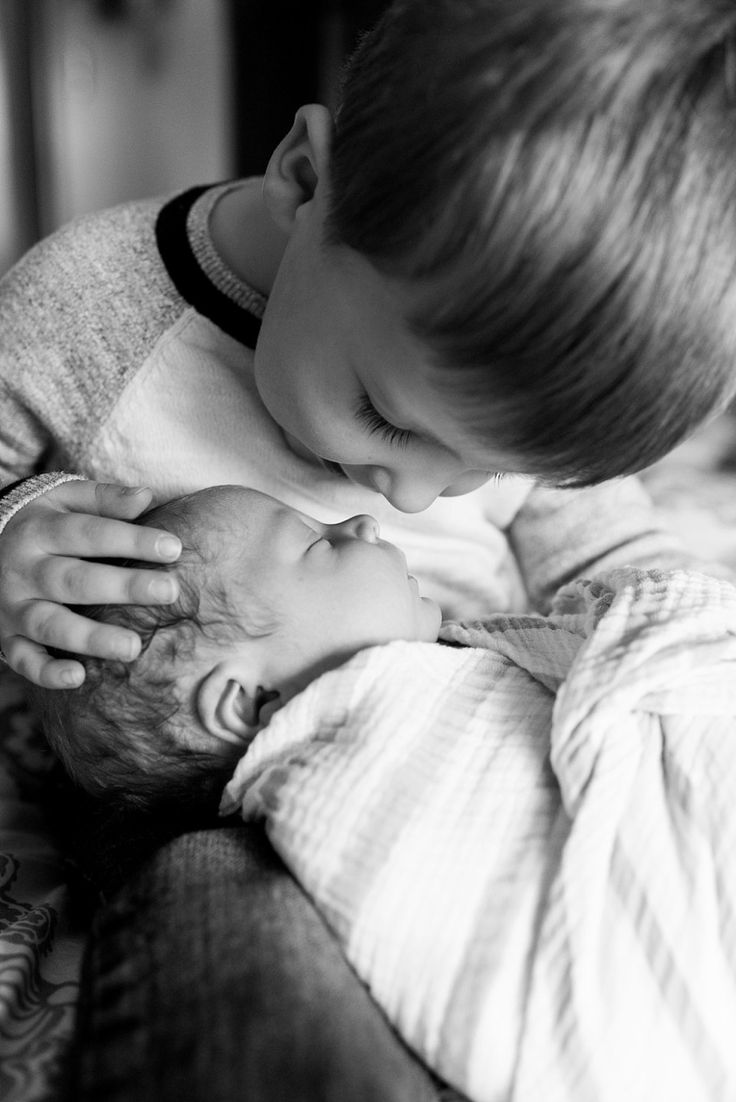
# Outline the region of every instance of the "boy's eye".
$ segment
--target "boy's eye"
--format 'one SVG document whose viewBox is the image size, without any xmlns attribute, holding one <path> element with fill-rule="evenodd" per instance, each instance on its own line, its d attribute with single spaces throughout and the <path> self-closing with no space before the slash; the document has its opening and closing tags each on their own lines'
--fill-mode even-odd
<svg viewBox="0 0 736 1102">
<path fill-rule="evenodd" d="M 403 447 L 408 443 L 412 436 L 412 431 L 401 429 L 387 421 L 375 408 L 367 393 L 363 392 L 356 403 L 355 412 L 355 418 L 371 433 L 378 434 L 392 445 Z"/>
</svg>

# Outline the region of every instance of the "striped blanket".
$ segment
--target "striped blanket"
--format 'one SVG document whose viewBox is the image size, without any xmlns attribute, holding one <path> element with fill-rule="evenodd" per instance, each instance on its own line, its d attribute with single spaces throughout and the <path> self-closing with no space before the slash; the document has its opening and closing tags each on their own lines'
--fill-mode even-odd
<svg viewBox="0 0 736 1102">
<path fill-rule="evenodd" d="M 702 574 L 628 571 L 577 583 L 560 591 L 550 617 L 498 617 L 481 624 L 445 626 L 445 645 L 397 643 L 363 652 L 342 668 L 319 679 L 278 713 L 242 758 L 223 798 L 223 811 L 264 818 L 273 844 L 323 912 L 355 968 L 406 1041 L 442 1078 L 476 1102 L 579 1102 L 710 1102 L 736 1098 L 736 588 Z"/>
</svg>

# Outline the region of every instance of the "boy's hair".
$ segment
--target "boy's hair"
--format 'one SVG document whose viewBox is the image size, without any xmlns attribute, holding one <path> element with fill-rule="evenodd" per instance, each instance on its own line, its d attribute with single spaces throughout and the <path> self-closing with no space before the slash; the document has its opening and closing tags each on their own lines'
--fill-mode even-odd
<svg viewBox="0 0 736 1102">
<path fill-rule="evenodd" d="M 252 622 L 244 623 L 231 611 L 226 592 L 218 585 L 215 563 L 185 541 L 184 564 L 126 563 L 177 574 L 180 595 L 173 604 L 161 606 L 86 606 L 76 611 L 98 621 L 120 625 L 135 631 L 142 638 L 142 651 L 133 663 L 74 655 L 86 668 L 84 684 L 73 690 L 32 690 L 41 723 L 50 745 L 71 778 L 85 792 L 127 812 L 171 811 L 180 819 L 217 809 L 222 790 L 245 746 L 226 743 L 203 732 L 187 673 L 200 677 L 202 647 L 219 649 L 246 635 L 267 634 L 277 625 L 269 610 L 254 601 Z M 165 526 L 175 503 L 148 512 L 141 520 Z"/>
<path fill-rule="evenodd" d="M 521 457 L 524 470 L 556 483 L 581 486 L 643 468 L 667 452 L 733 395 L 736 335 L 736 4 L 729 0 L 397 0 L 360 43 L 346 70 L 332 147 L 327 240 L 353 247 L 386 273 L 423 285 L 427 291 L 409 323 L 431 351 L 435 384 L 475 436 Z"/>
</svg>

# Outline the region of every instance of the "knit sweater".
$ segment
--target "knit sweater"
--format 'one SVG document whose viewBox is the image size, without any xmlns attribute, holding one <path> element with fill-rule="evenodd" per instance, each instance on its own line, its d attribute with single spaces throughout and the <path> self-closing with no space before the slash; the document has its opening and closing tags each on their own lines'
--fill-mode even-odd
<svg viewBox="0 0 736 1102">
<path fill-rule="evenodd" d="M 673 567 L 684 560 L 675 540 L 655 525 L 646 495 L 633 478 L 582 491 L 544 489 L 521 477 L 509 477 L 459 498 L 440 498 L 421 514 L 403 515 L 373 491 L 352 484 L 293 455 L 262 404 L 254 380 L 254 350 L 265 300 L 222 263 L 209 234 L 209 218 L 218 199 L 238 182 L 191 190 L 175 197 L 133 202 L 74 221 L 34 247 L 0 283 L 0 485 L 50 471 L 73 472 L 88 479 L 150 485 L 159 500 L 217 483 L 251 485 L 329 523 L 362 511 L 376 516 L 386 538 L 400 544 L 425 593 L 439 601 L 448 616 L 469 617 L 532 606 L 543 609 L 556 588 L 570 578 L 627 563 Z M 48 478 L 24 483 L 0 500 L 0 529 L 27 500 L 57 483 Z"/>
</svg>

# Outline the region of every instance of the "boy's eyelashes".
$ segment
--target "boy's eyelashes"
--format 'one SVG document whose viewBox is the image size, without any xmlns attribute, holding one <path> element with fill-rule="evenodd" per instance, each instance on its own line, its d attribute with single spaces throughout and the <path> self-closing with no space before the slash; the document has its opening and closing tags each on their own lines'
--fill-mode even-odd
<svg viewBox="0 0 736 1102">
<path fill-rule="evenodd" d="M 378 434 L 390 444 L 400 447 L 406 446 L 413 435 L 410 430 L 401 429 L 387 421 L 375 408 L 368 394 L 364 390 L 359 397 L 355 409 L 355 418 L 371 433 Z"/>
<path fill-rule="evenodd" d="M 354 413 L 356 420 L 360 423 L 371 433 L 378 434 L 390 444 L 400 447 L 405 447 L 415 434 L 411 430 L 401 429 L 387 421 L 374 406 L 367 392 L 362 391 L 357 401 Z M 508 475 L 506 471 L 489 472 L 490 481 L 495 485 L 499 483 Z"/>
</svg>

